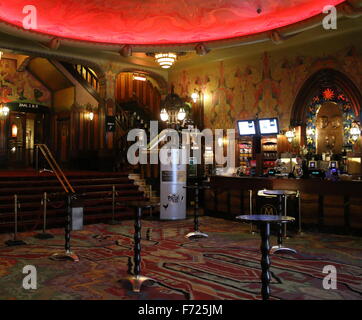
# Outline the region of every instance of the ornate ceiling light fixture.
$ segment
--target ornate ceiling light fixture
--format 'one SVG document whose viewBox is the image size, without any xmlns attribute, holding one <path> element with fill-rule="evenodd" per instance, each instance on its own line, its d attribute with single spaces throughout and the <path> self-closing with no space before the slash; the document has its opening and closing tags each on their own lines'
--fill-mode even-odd
<svg viewBox="0 0 362 320">
<path fill-rule="evenodd" d="M 162 68 L 167 69 L 171 67 L 173 65 L 177 58 L 177 55 L 178 54 L 169 52 L 170 53 L 156 53 L 154 56 L 156 61 L 161 67 Z"/>
</svg>

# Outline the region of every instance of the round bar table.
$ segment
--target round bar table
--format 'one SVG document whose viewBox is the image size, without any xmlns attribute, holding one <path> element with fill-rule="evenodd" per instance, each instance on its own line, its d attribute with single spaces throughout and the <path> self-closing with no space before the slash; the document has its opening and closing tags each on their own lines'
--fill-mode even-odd
<svg viewBox="0 0 362 320">
<path fill-rule="evenodd" d="M 287 214 L 287 197 L 290 196 L 295 195 L 298 193 L 296 191 L 282 190 L 266 190 L 262 192 L 267 195 L 273 195 L 278 197 L 278 206 L 277 210 L 279 216 L 286 216 Z M 277 240 L 277 245 L 271 248 L 271 252 L 272 254 L 282 252 L 292 253 L 296 253 L 296 250 L 283 246 L 283 223 L 279 223 L 278 233 Z M 284 229 L 286 233 L 286 226 L 284 223 Z"/>
<path fill-rule="evenodd" d="M 130 207 L 135 209 L 134 234 L 134 265 L 133 274 L 125 279 L 130 282 L 132 286 L 132 290 L 135 292 L 140 292 L 141 287 L 144 281 L 150 281 L 155 281 L 154 280 L 145 276 L 141 275 L 141 226 L 142 210 L 156 207 L 161 204 L 153 202 L 148 201 L 144 201 L 132 201 L 126 202 L 126 206 Z"/>
<path fill-rule="evenodd" d="M 235 218 L 244 222 L 253 223 L 260 225 L 261 244 L 260 248 L 262 256 L 261 259 L 261 267 L 262 271 L 261 278 L 262 283 L 261 294 L 263 300 L 268 300 L 270 295 L 270 289 L 269 285 L 271 278 L 269 269 L 271 264 L 269 255 L 270 247 L 269 241 L 270 233 L 270 223 L 283 223 L 294 222 L 295 218 L 287 216 L 263 215 L 240 215 Z"/>
<path fill-rule="evenodd" d="M 195 196 L 194 213 L 194 231 L 189 233 L 184 237 L 188 238 L 205 238 L 209 236 L 207 234 L 200 231 L 199 228 L 199 190 L 209 189 L 210 187 L 209 185 L 194 183 L 196 184 L 192 185 L 184 186 L 184 188 L 191 189 L 195 191 L 194 196 Z"/>
</svg>

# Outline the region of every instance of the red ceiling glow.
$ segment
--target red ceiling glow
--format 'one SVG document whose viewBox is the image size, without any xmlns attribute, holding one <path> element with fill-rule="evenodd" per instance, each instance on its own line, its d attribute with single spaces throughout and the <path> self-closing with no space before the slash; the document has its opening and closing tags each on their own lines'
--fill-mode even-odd
<svg viewBox="0 0 362 320">
<path fill-rule="evenodd" d="M 189 43 L 225 39 L 248 35 L 266 31 L 281 27 L 301 21 L 321 13 L 325 5 L 338 5 L 346 0 L 204 0 L 200 1 L 190 0 L 34 0 L 8 0 L 0 2 L 0 20 L 16 26 L 21 27 L 24 16 L 23 7 L 30 4 L 36 7 L 38 15 L 38 27 L 36 32 L 65 38 L 95 42 L 121 44 L 162 44 Z M 257 13 L 258 6 L 262 9 L 261 14 Z"/>
</svg>

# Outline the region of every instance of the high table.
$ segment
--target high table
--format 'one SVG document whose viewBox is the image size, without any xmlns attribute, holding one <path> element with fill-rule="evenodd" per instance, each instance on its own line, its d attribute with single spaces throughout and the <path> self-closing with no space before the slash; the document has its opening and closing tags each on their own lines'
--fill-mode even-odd
<svg viewBox="0 0 362 320">
<path fill-rule="evenodd" d="M 189 238 L 193 237 L 196 238 L 208 237 L 209 236 L 205 233 L 201 232 L 199 229 L 199 219 L 198 221 L 199 215 L 199 190 L 208 189 L 210 188 L 210 186 L 205 184 L 200 184 L 196 183 L 193 185 L 184 186 L 184 188 L 191 189 L 195 191 L 194 196 L 195 196 L 194 205 L 194 231 L 189 233 L 184 237 Z"/>
<path fill-rule="evenodd" d="M 264 190 L 263 193 L 267 195 L 273 195 L 278 197 L 278 204 L 277 211 L 279 216 L 286 216 L 287 214 L 287 197 L 292 195 L 296 195 L 297 193 L 296 191 L 282 190 Z M 271 249 L 271 253 L 286 252 L 296 253 L 296 250 L 283 246 L 283 241 L 282 243 L 283 235 L 283 226 L 282 228 L 283 223 L 279 223 L 277 242 L 277 245 L 272 247 Z M 286 226 L 286 224 L 283 225 Z"/>
<path fill-rule="evenodd" d="M 130 207 L 135 209 L 134 237 L 134 270 L 132 275 L 126 278 L 132 285 L 132 290 L 135 292 L 140 292 L 141 287 L 144 281 L 150 281 L 155 281 L 154 280 L 145 276 L 141 275 L 141 224 L 142 210 L 144 209 L 153 208 L 159 206 L 159 203 L 156 203 L 148 201 L 130 201 L 126 203 L 126 207 Z"/>
<path fill-rule="evenodd" d="M 270 235 L 270 223 L 285 223 L 294 222 L 295 218 L 287 216 L 263 215 L 240 215 L 235 218 L 245 222 L 258 224 L 260 226 L 261 244 L 260 248 L 262 256 L 261 261 L 261 266 L 262 272 L 261 277 L 262 285 L 261 294 L 263 300 L 268 300 L 270 295 L 270 289 L 269 285 L 271 278 L 269 270 L 271 264 L 269 255 L 270 247 L 269 241 Z"/>
</svg>

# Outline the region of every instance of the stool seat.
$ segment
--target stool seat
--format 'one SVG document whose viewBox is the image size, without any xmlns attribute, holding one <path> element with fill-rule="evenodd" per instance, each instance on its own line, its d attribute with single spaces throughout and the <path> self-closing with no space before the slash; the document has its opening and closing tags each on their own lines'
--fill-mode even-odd
<svg viewBox="0 0 362 320">
<path fill-rule="evenodd" d="M 273 223 L 285 223 L 292 222 L 296 219 L 293 217 L 288 216 L 270 215 L 241 215 L 236 217 L 236 219 L 241 220 L 247 222 L 252 222 L 256 223 L 260 222 L 260 223 L 264 222 Z"/>
<path fill-rule="evenodd" d="M 288 190 L 263 190 L 263 193 L 267 195 L 274 195 L 278 196 L 285 195 L 289 196 L 292 195 L 296 195 L 297 193 L 296 191 Z"/>
</svg>

